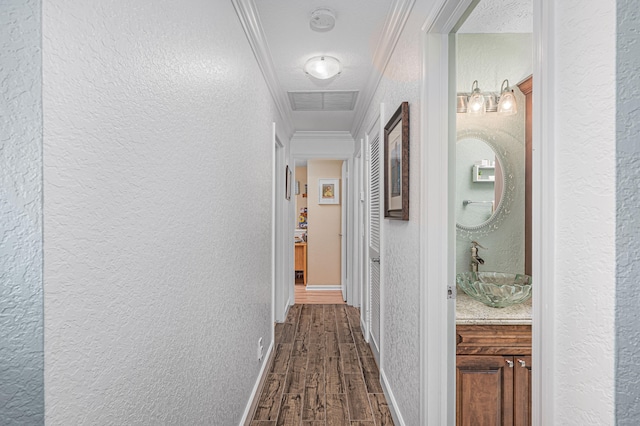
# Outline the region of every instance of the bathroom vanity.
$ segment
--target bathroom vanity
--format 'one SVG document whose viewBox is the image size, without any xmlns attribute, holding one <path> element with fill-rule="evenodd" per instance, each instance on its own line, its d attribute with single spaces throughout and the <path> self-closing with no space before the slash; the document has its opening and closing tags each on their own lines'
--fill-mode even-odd
<svg viewBox="0 0 640 426">
<path fill-rule="evenodd" d="M 457 404 L 456 411 L 457 425 L 531 425 L 531 300 L 521 304 L 499 309 L 488 307 L 459 291 L 457 298 L 456 351 L 456 382 Z"/>
</svg>

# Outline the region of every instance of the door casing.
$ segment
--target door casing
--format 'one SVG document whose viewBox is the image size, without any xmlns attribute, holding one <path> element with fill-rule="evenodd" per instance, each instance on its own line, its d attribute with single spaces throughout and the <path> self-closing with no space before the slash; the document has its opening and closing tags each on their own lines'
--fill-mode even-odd
<svg viewBox="0 0 640 426">
<path fill-rule="evenodd" d="M 431 9 L 422 27 L 423 77 L 421 96 L 424 113 L 421 117 L 421 137 L 423 149 L 420 154 L 420 182 L 424 195 L 420 201 L 420 249 L 423 261 L 420 266 L 420 322 L 426 326 L 420 329 L 421 425 L 455 425 L 455 303 L 446 298 L 447 284 L 455 282 L 455 231 L 453 173 L 449 164 L 453 147 L 450 139 L 455 136 L 454 106 L 455 92 L 450 75 L 455 68 L 451 51 L 451 33 L 462 17 L 478 0 L 440 0 Z M 553 74 L 554 64 L 552 60 L 554 15 L 552 2 L 548 0 L 533 0 L 534 79 L 533 108 L 533 172 L 532 275 L 539 284 L 534 290 L 533 302 L 532 337 L 532 425 L 553 424 L 555 391 L 552 380 L 545 380 L 553 373 L 554 343 L 554 184 L 555 179 L 553 110 L 554 90 Z"/>
</svg>

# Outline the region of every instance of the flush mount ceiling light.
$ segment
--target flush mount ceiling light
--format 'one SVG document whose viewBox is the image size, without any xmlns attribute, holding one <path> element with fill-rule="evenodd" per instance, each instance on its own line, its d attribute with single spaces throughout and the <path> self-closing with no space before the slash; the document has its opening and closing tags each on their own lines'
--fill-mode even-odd
<svg viewBox="0 0 640 426">
<path fill-rule="evenodd" d="M 517 109 L 516 100 L 513 89 L 512 90 L 509 86 L 508 80 L 505 79 L 501 86 L 501 91 L 497 109 L 498 115 L 513 115 L 517 113 Z"/>
<path fill-rule="evenodd" d="M 469 98 L 468 102 L 467 113 L 474 115 L 483 115 L 486 111 L 485 98 L 480 91 L 477 80 L 475 80 L 472 85 L 472 92 Z"/>
<path fill-rule="evenodd" d="M 310 59 L 305 63 L 304 68 L 305 73 L 315 78 L 323 80 L 331 78 L 341 73 L 341 65 L 338 59 L 328 56 L 318 56 Z"/>
<path fill-rule="evenodd" d="M 327 32 L 333 29 L 335 25 L 335 13 L 331 9 L 327 8 L 318 8 L 311 13 L 310 28 L 315 31 L 320 32 Z"/>
</svg>

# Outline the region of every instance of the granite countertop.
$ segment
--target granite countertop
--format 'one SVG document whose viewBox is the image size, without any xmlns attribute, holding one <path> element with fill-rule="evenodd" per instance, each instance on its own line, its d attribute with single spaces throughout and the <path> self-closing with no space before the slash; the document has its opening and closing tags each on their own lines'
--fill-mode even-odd
<svg viewBox="0 0 640 426">
<path fill-rule="evenodd" d="M 473 299 L 460 289 L 458 289 L 456 299 L 456 324 L 479 325 L 530 325 L 532 316 L 532 300 L 530 299 L 523 303 L 503 308 L 493 308 L 486 305 Z"/>
</svg>

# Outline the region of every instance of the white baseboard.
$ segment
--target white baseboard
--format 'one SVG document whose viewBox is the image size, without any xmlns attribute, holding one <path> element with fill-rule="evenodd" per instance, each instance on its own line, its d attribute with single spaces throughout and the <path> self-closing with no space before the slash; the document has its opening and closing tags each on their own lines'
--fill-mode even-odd
<svg viewBox="0 0 640 426">
<path fill-rule="evenodd" d="M 291 305 L 291 299 L 289 298 L 286 303 L 286 306 L 282 322 L 285 322 L 288 316 L 288 313 L 290 309 Z"/>
<path fill-rule="evenodd" d="M 266 372 L 271 362 L 271 357 L 273 353 L 274 342 L 272 341 L 263 360 L 263 362 L 257 379 L 240 422 L 239 426 L 250 426 L 252 416 L 257 406 L 259 393 L 261 391 L 267 376 Z"/>
<path fill-rule="evenodd" d="M 403 419 L 401 413 L 399 412 L 397 402 L 389 386 L 389 384 L 385 374 L 383 370 L 380 370 L 381 381 L 383 392 L 388 403 L 391 414 L 395 425 L 402 426 L 407 426 Z"/>
<path fill-rule="evenodd" d="M 306 287 L 306 291 L 339 291 L 342 289 L 341 285 L 307 285 Z"/>
<path fill-rule="evenodd" d="M 360 319 L 360 323 L 361 329 L 363 333 L 365 342 L 368 343 L 369 343 L 369 334 L 365 323 L 361 317 Z"/>
</svg>

